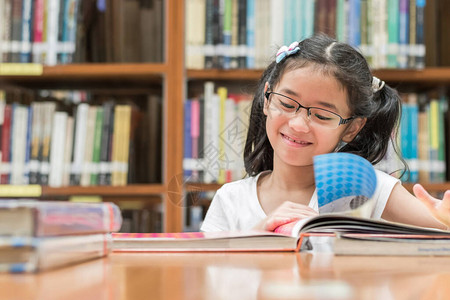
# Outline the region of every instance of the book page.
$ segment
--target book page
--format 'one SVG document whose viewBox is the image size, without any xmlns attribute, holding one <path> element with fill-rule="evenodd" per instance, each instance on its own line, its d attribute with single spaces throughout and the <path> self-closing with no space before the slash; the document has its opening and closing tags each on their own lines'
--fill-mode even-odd
<svg viewBox="0 0 450 300">
<path fill-rule="evenodd" d="M 359 156 L 348 153 L 331 153 L 329 154 L 319 155 L 314 157 L 314 166 L 315 180 L 318 198 L 319 214 L 333 213 L 337 213 L 367 218 L 371 216 L 375 204 L 372 198 L 376 188 L 377 182 L 375 171 L 369 161 Z"/>
</svg>

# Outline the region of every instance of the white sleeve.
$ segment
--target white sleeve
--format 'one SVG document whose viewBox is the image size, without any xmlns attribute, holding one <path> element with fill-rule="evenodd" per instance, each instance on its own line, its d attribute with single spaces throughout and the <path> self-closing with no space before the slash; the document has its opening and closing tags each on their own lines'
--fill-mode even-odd
<svg viewBox="0 0 450 300">
<path fill-rule="evenodd" d="M 231 231 L 229 218 L 232 213 L 224 209 L 224 202 L 228 197 L 224 196 L 225 193 L 223 187 L 218 190 L 213 198 L 204 220 L 200 230 L 204 232 Z"/>
<path fill-rule="evenodd" d="M 375 200 L 375 207 L 371 217 L 374 219 L 380 219 L 383 213 L 388 200 L 392 191 L 394 187 L 400 180 L 379 170 L 376 170 L 377 186 L 373 196 Z"/>
</svg>

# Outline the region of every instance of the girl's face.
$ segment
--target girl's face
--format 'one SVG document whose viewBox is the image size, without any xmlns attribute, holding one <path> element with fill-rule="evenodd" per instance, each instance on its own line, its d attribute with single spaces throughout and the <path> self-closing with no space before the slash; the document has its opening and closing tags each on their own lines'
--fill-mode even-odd
<svg viewBox="0 0 450 300">
<path fill-rule="evenodd" d="M 333 152 L 340 141 L 350 142 L 364 125 L 365 120 L 358 118 L 336 128 L 327 128 L 308 120 L 306 109 L 300 108 L 294 116 L 286 113 L 276 105 L 274 95 L 271 95 L 271 103 L 265 98 L 264 113 L 267 117 L 266 124 L 266 129 L 269 140 L 274 150 L 274 168 L 278 161 L 293 166 L 309 166 L 313 164 L 313 156 Z M 269 89 L 266 82 L 266 90 L 287 96 L 295 100 L 303 106 L 322 108 L 336 113 L 345 119 L 353 116 L 347 103 L 347 93 L 334 77 L 326 75 L 310 66 L 285 72 L 278 85 Z"/>
</svg>

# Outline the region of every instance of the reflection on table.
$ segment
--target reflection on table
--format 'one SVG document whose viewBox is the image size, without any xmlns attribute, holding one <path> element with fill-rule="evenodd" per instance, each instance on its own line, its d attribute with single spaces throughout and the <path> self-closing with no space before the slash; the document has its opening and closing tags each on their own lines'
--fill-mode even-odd
<svg viewBox="0 0 450 300">
<path fill-rule="evenodd" d="M 1 299 L 171 299 L 365 299 L 450 299 L 450 257 L 365 257 L 335 256 L 328 254 L 294 253 L 118 253 L 105 258 L 38 274 L 11 275 L 7 274 L 0 275 L 0 283 Z"/>
</svg>

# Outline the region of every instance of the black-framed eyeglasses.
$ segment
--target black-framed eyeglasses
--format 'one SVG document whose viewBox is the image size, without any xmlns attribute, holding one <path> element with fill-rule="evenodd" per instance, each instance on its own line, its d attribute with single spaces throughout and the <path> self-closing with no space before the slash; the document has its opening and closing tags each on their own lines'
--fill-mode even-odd
<svg viewBox="0 0 450 300">
<path fill-rule="evenodd" d="M 264 96 L 269 100 L 269 98 L 272 94 L 272 98 L 270 102 L 274 104 L 277 109 L 284 114 L 294 115 L 302 108 L 306 110 L 308 118 L 313 123 L 327 128 L 334 129 L 343 124 L 346 124 L 350 121 L 356 118 L 355 116 L 350 117 L 346 119 L 342 118 L 339 114 L 322 108 L 314 107 L 305 107 L 295 100 L 289 97 L 279 93 L 267 91 Z"/>
</svg>

